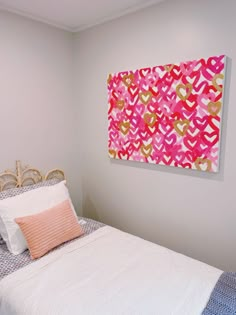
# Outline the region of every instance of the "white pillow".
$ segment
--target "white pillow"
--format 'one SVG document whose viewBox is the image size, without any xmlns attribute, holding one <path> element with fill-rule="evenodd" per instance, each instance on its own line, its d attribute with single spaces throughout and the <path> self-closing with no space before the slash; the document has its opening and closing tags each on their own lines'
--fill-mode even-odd
<svg viewBox="0 0 236 315">
<path fill-rule="evenodd" d="M 0 200 L 0 233 L 3 239 L 6 243 L 9 251 L 13 254 L 16 255 L 20 254 L 25 251 L 28 247 L 26 241 L 20 228 L 14 220 L 14 219 L 18 217 L 30 215 L 38 213 L 55 206 L 65 200 L 69 199 L 73 210 L 75 214 L 75 210 L 71 201 L 67 187 L 65 186 L 66 180 L 52 186 L 47 186 L 32 190 L 8 199 Z"/>
</svg>

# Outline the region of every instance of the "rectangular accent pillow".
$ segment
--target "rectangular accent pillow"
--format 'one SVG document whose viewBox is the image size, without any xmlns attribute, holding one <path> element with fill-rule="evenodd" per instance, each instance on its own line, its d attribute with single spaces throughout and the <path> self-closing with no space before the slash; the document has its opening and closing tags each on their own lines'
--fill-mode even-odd
<svg viewBox="0 0 236 315">
<path fill-rule="evenodd" d="M 76 214 L 70 198 L 68 190 L 66 186 L 66 181 L 62 181 L 52 186 L 47 186 L 28 191 L 22 194 L 9 198 L 0 201 L 0 233 L 4 241 L 6 242 L 8 249 L 12 254 L 17 255 L 23 253 L 27 248 L 27 244 L 19 226 L 16 223 L 14 219 L 18 217 L 24 216 L 31 215 L 35 214 L 50 208 L 58 204 L 63 201 L 68 199 L 71 205 L 75 218 Z"/>
<path fill-rule="evenodd" d="M 66 200 L 61 203 L 53 207 L 38 214 L 22 217 L 16 218 L 15 221 L 20 227 L 22 231 L 27 242 L 30 253 L 32 259 L 36 259 L 41 257 L 51 250 L 59 245 L 82 235 L 83 231 L 75 216 L 70 204 L 69 200 Z"/>
</svg>

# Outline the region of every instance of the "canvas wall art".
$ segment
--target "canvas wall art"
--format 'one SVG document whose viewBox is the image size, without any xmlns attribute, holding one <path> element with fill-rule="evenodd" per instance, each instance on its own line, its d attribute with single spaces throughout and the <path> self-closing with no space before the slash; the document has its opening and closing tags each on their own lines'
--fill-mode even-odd
<svg viewBox="0 0 236 315">
<path fill-rule="evenodd" d="M 108 148 L 110 158 L 150 163 L 193 169 L 203 171 L 217 172 L 219 168 L 220 135 L 223 105 L 223 94 L 226 59 L 225 55 L 221 55 L 177 64 L 172 64 L 116 73 L 108 75 Z"/>
</svg>

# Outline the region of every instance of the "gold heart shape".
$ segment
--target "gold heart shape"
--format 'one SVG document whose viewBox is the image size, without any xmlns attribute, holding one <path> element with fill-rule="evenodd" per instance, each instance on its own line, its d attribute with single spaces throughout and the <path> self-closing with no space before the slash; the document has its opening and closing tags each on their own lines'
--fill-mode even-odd
<svg viewBox="0 0 236 315">
<path fill-rule="evenodd" d="M 173 124 L 176 131 L 180 136 L 184 136 L 186 133 L 189 127 L 190 123 L 190 121 L 188 120 L 178 120 L 173 123 Z"/>
<path fill-rule="evenodd" d="M 147 158 L 151 155 L 153 148 L 151 144 L 147 145 L 146 146 L 144 145 L 141 146 L 141 153 Z"/>
<path fill-rule="evenodd" d="M 198 158 L 197 158 L 195 162 L 195 167 L 196 165 L 197 170 L 204 171 L 211 171 L 212 161 L 208 159 Z"/>
<path fill-rule="evenodd" d="M 219 101 L 217 102 L 209 102 L 208 105 L 208 112 L 213 116 L 215 116 L 220 112 L 222 103 Z"/>
<path fill-rule="evenodd" d="M 150 100 L 152 96 L 152 93 L 149 91 L 145 91 L 147 92 L 143 92 L 139 94 L 139 97 L 141 101 L 144 105 L 147 105 Z"/>
<path fill-rule="evenodd" d="M 116 158 L 116 151 L 111 149 L 109 151 L 109 157 L 112 158 Z"/>
<path fill-rule="evenodd" d="M 223 88 L 222 86 L 219 86 L 221 85 L 217 83 L 218 78 L 219 79 L 223 79 L 222 80 L 224 79 L 224 75 L 222 73 L 218 73 L 220 74 L 216 74 L 214 77 L 213 76 L 212 83 L 216 90 L 219 90 L 217 91 L 222 92 Z"/>
<path fill-rule="evenodd" d="M 130 122 L 121 122 L 119 125 L 120 131 L 125 135 L 129 132 L 130 126 Z"/>
<path fill-rule="evenodd" d="M 124 75 L 122 79 L 123 83 L 128 87 L 133 83 L 134 79 L 134 75 L 132 74 L 128 74 L 130 75 Z"/>
<path fill-rule="evenodd" d="M 183 84 L 179 84 L 176 88 L 176 92 L 178 96 L 181 100 L 186 101 L 189 97 L 192 92 L 192 84 L 188 83 L 185 85 Z M 183 94 L 184 92 L 185 94 L 185 95 Z M 183 89 L 183 93 L 182 91 Z"/>
<path fill-rule="evenodd" d="M 164 65 L 164 68 L 166 72 L 171 72 L 172 68 L 173 70 L 174 64 L 169 64 L 171 65 Z"/>
<path fill-rule="evenodd" d="M 109 84 L 112 78 L 112 76 L 113 75 L 109 74 L 107 80 L 107 84 Z"/>
<path fill-rule="evenodd" d="M 144 116 L 144 120 L 147 125 L 153 127 L 156 121 L 157 117 L 155 113 L 146 113 Z"/>
<path fill-rule="evenodd" d="M 116 105 L 120 111 L 121 110 L 124 108 L 125 101 L 123 100 L 118 100 L 116 103 Z"/>
</svg>

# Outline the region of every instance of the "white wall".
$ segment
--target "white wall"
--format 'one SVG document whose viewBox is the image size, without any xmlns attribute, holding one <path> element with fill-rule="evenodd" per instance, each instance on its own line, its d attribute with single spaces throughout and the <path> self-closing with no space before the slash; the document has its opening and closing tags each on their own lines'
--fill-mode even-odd
<svg viewBox="0 0 236 315">
<path fill-rule="evenodd" d="M 77 144 L 77 121 L 75 117 L 75 111 L 73 93 L 73 42 L 71 34 L 31 20 L 12 14 L 0 11 L 0 133 L 1 137 L 0 170 L 13 167 L 16 159 L 22 160 L 22 162 L 46 171 L 52 168 L 59 167 L 65 170 L 72 193 L 73 200 L 78 209 L 81 202 L 80 193 L 79 158 Z"/>
<path fill-rule="evenodd" d="M 234 119 L 236 109 L 233 88 L 235 84 L 235 64 L 230 61 L 227 82 L 231 87 L 231 92 L 226 101 L 228 108 L 225 112 L 223 156 L 221 170 L 218 175 L 199 174 L 191 171 L 122 161 L 110 161 L 107 152 L 107 103 L 106 80 L 108 73 L 148 66 L 182 61 L 217 54 L 225 53 L 232 61 L 236 56 L 236 44 L 234 38 L 236 23 L 234 16 L 236 5 L 235 0 L 227 0 L 227 6 L 222 2 L 210 0 L 168 0 L 163 3 L 153 7 L 74 35 L 56 29 L 6 12 L 0 12 L 0 127 L 1 141 L 0 170 L 14 166 L 15 159 L 19 159 L 45 171 L 55 167 L 62 167 L 66 172 L 75 205 L 81 211 L 82 196 L 84 214 L 101 220 L 122 229 L 227 270 L 236 270 L 236 254 L 234 250 L 236 213 L 234 202 L 234 185 L 236 173 L 234 138 L 236 130 Z"/>
<path fill-rule="evenodd" d="M 233 88 L 236 83 L 235 64 L 230 61 L 227 82 L 229 87 L 231 75 L 231 92 L 225 105 L 229 102 L 224 123 L 224 139 L 221 171 L 218 175 L 200 174 L 193 171 L 121 161 L 110 161 L 107 152 L 107 102 L 106 79 L 108 73 L 188 60 L 220 54 L 225 54 L 232 60 L 236 59 L 236 46 L 235 37 L 236 21 L 235 17 L 236 7 L 235 0 L 220 1 L 210 0 L 168 0 L 163 3 L 83 32 L 75 36 L 77 78 L 77 108 L 79 119 L 79 131 L 83 139 L 79 145 L 82 150 L 82 183 L 84 215 L 92 216 L 112 225 L 224 269 L 236 271 L 236 255 L 235 248 L 236 232 L 235 182 L 236 172 L 235 153 L 235 142 L 236 126 L 234 121 L 236 97 Z"/>
</svg>

